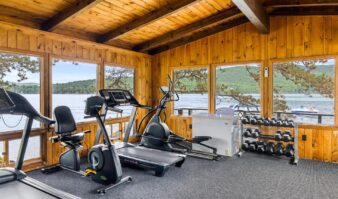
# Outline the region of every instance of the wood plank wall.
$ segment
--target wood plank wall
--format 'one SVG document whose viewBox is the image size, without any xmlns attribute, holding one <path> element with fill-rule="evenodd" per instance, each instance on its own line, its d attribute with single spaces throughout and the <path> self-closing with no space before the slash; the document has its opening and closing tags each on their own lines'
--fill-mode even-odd
<svg viewBox="0 0 338 199">
<path fill-rule="evenodd" d="M 160 97 L 159 86 L 167 84 L 167 76 L 170 72 L 172 67 L 203 66 L 214 66 L 224 64 L 237 64 L 255 62 L 262 63 L 264 67 L 268 67 L 270 72 L 270 77 L 272 76 L 271 66 L 273 61 L 288 60 L 298 58 L 338 57 L 338 16 L 286 16 L 284 17 L 271 17 L 271 30 L 269 35 L 260 35 L 253 26 L 249 23 L 244 24 L 239 26 L 167 51 L 158 54 L 153 57 L 152 68 L 152 84 L 153 104 L 157 104 Z M 301 125 L 299 131 L 300 135 L 307 135 L 307 141 L 300 141 L 299 148 L 301 158 L 318 160 L 330 162 L 338 162 L 338 126 Z M 182 116 L 171 116 L 168 123 L 172 129 L 182 136 L 191 137 L 191 118 Z M 267 78 L 263 78 L 262 91 L 262 109 L 264 117 L 272 114 L 272 78 Z M 168 114 L 172 115 L 172 106 L 168 106 Z"/>
<path fill-rule="evenodd" d="M 135 68 L 135 95 L 140 102 L 146 104 L 150 104 L 151 100 L 151 56 L 144 54 L 86 41 L 72 38 L 52 33 L 45 32 L 16 25 L 0 22 L 0 51 L 17 52 L 27 54 L 37 55 L 43 58 L 43 72 L 41 85 L 43 88 L 41 101 L 44 103 L 41 108 L 43 114 L 51 116 L 50 104 L 51 100 L 51 89 L 50 78 L 51 59 L 54 57 L 60 57 L 65 59 L 95 63 L 99 65 L 98 87 L 102 88 L 104 84 L 103 72 L 105 63 L 111 65 L 131 67 Z M 46 164 L 56 163 L 61 150 L 58 144 L 51 145 L 47 140 L 52 134 L 50 131 L 47 136 L 43 138 L 42 142 L 48 143 L 45 152 L 42 148 L 43 153 L 46 153 L 43 158 Z M 91 130 L 95 132 L 98 126 L 94 123 L 83 123 L 78 125 L 78 130 Z M 85 142 L 89 147 L 93 141 L 94 133 L 86 136 Z M 140 116 L 145 112 L 140 112 Z"/>
</svg>

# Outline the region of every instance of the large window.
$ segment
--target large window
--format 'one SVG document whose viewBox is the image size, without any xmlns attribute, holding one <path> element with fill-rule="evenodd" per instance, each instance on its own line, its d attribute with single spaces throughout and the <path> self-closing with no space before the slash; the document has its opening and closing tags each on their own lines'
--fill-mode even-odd
<svg viewBox="0 0 338 199">
<path fill-rule="evenodd" d="M 256 64 L 247 64 L 245 65 L 237 65 L 221 66 L 216 68 L 216 99 L 215 97 L 216 110 L 222 110 L 222 108 L 232 108 L 236 110 L 255 111 L 260 111 L 260 65 Z"/>
<path fill-rule="evenodd" d="M 129 68 L 108 65 L 106 66 L 105 67 L 105 88 L 119 89 L 123 89 L 128 90 L 133 94 L 134 94 L 134 69 L 130 68 Z M 121 107 L 118 107 L 123 110 L 122 116 L 129 116 L 131 113 L 132 107 L 130 106 L 125 106 Z M 109 117 L 112 117 L 117 114 L 109 114 Z"/>
<path fill-rule="evenodd" d="M 52 74 L 52 86 L 53 90 L 52 105 L 53 109 L 58 106 L 66 106 L 70 107 L 76 122 L 81 122 L 86 121 L 84 113 L 86 99 L 91 96 L 96 95 L 97 85 L 97 64 L 80 62 L 65 60 L 57 59 L 53 59 Z"/>
<path fill-rule="evenodd" d="M 335 88 L 334 83 L 334 69 L 335 63 L 334 59 L 323 59 L 321 60 L 316 60 L 294 61 L 273 63 L 273 106 L 274 112 L 279 112 L 289 117 L 293 117 L 297 122 L 308 123 L 313 123 L 334 124 L 334 93 Z"/>
<path fill-rule="evenodd" d="M 174 113 L 177 115 L 191 115 L 197 113 L 204 112 L 208 112 L 208 68 L 193 68 L 191 69 L 180 69 L 174 70 L 174 82 L 175 90 L 179 95 L 179 101 L 174 101 Z"/>
<path fill-rule="evenodd" d="M 33 105 L 36 110 L 40 111 L 40 67 L 41 59 L 35 56 L 25 55 L 10 53 L 0 53 L 0 87 L 12 91 L 22 94 Z M 22 130 L 24 127 L 26 118 L 22 116 L 12 115 L 0 115 L 0 132 L 18 130 Z M 37 128 L 40 127 L 39 122 L 34 121 L 33 128 Z"/>
</svg>

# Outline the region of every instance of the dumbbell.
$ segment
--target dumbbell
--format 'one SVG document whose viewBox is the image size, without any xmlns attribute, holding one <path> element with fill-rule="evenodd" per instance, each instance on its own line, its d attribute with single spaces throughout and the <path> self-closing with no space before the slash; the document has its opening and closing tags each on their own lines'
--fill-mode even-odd
<svg viewBox="0 0 338 199">
<path fill-rule="evenodd" d="M 249 151 L 254 152 L 256 152 L 257 148 L 257 143 L 255 142 L 250 142 L 249 145 Z"/>
<path fill-rule="evenodd" d="M 285 131 L 282 136 L 282 140 L 285 142 L 289 142 L 292 141 L 292 136 L 290 131 Z"/>
<path fill-rule="evenodd" d="M 250 122 L 250 117 L 248 116 L 244 116 L 241 120 L 242 124 L 249 124 Z"/>
<path fill-rule="evenodd" d="M 265 142 L 258 142 L 257 145 L 257 152 L 260 153 L 264 153 L 266 150 L 267 143 Z"/>
<path fill-rule="evenodd" d="M 282 136 L 282 131 L 278 130 L 275 132 L 275 137 L 274 135 L 275 141 L 281 141 L 283 137 Z"/>
<path fill-rule="evenodd" d="M 282 143 L 278 143 L 275 150 L 275 154 L 278 156 L 282 156 L 284 153 L 284 147 Z"/>
<path fill-rule="evenodd" d="M 294 148 L 293 144 L 288 144 L 286 147 L 285 152 L 285 156 L 289 157 L 291 157 L 289 158 L 294 157 Z"/>
<path fill-rule="evenodd" d="M 283 126 L 283 121 L 281 119 L 277 119 L 276 122 L 276 126 Z"/>
<path fill-rule="evenodd" d="M 289 121 L 288 119 L 288 123 L 287 126 L 290 127 L 294 127 L 295 126 L 294 121 L 290 119 Z"/>
<path fill-rule="evenodd" d="M 274 142 L 269 142 L 266 146 L 266 151 L 265 152 L 270 155 L 274 154 L 275 152 L 275 146 Z"/>
<path fill-rule="evenodd" d="M 263 122 L 264 127 L 265 126 L 269 126 L 271 122 L 269 119 L 270 118 L 265 118 Z"/>
<path fill-rule="evenodd" d="M 250 124 L 256 125 L 257 124 L 257 120 L 259 118 L 256 116 L 252 117 L 250 119 Z"/>
<path fill-rule="evenodd" d="M 271 118 L 270 123 L 271 126 L 276 126 L 277 124 L 276 125 L 277 121 L 276 118 Z"/>
<path fill-rule="evenodd" d="M 258 138 L 260 135 L 260 130 L 258 129 L 254 129 L 251 134 L 251 137 L 254 138 Z"/>
<path fill-rule="evenodd" d="M 250 137 L 251 137 L 252 133 L 252 129 L 250 128 L 248 128 L 244 131 L 243 136 L 247 138 Z"/>
<path fill-rule="evenodd" d="M 263 125 L 264 123 L 264 119 L 261 117 L 257 119 L 257 124 L 259 125 Z"/>
<path fill-rule="evenodd" d="M 250 141 L 246 140 L 242 145 L 242 149 L 245 151 L 248 151 L 249 149 Z"/>
</svg>

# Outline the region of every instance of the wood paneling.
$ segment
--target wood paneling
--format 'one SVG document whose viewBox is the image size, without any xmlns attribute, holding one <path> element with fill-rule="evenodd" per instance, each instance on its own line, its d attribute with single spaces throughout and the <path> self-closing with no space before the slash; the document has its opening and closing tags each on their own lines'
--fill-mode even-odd
<svg viewBox="0 0 338 199">
<path fill-rule="evenodd" d="M 212 66 L 226 64 L 230 64 L 254 62 L 262 62 L 264 67 L 270 67 L 269 76 L 272 77 L 271 63 L 275 60 L 283 60 L 308 57 L 334 56 L 338 56 L 338 16 L 284 16 L 280 17 L 270 17 L 271 26 L 269 35 L 262 35 L 257 32 L 252 24 L 248 23 L 233 28 L 210 36 L 166 51 L 155 55 L 152 62 L 153 90 L 153 103 L 157 104 L 161 94 L 158 91 L 159 86 L 167 84 L 167 75 L 170 74 L 170 67 L 182 67 L 194 65 L 203 65 L 212 64 Z M 338 162 L 338 127 L 328 127 L 316 125 L 306 125 L 300 126 L 299 133 L 299 137 L 306 135 L 307 141 L 301 141 L 299 145 L 299 153 L 301 158 L 318 160 L 332 162 Z M 187 117 L 177 116 L 173 116 L 172 110 L 168 108 L 167 113 L 171 116 L 169 120 L 169 126 L 179 134 L 187 137 L 191 136 L 191 129 L 188 128 L 191 123 Z M 264 116 L 269 116 L 272 112 L 272 99 L 270 94 L 272 91 L 272 78 L 263 78 L 262 95 L 262 107 Z M 203 42 L 203 48 L 199 47 Z"/>
</svg>

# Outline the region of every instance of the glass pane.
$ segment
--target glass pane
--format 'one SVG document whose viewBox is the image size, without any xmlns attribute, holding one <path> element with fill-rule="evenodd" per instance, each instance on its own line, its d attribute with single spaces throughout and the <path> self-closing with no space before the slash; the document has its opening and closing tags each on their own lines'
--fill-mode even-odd
<svg viewBox="0 0 338 199">
<path fill-rule="evenodd" d="M 134 93 L 134 69 L 121 67 L 113 66 L 106 66 L 105 69 L 105 87 L 107 88 L 118 89 L 122 89 L 129 90 L 133 95 Z M 118 107 L 123 110 L 122 116 L 129 116 L 131 113 L 132 107 L 130 106 L 121 106 L 123 107 Z M 122 115 L 110 112 L 109 113 L 108 118 L 115 118 L 120 116 Z"/>
<path fill-rule="evenodd" d="M 76 122 L 81 122 L 90 120 L 94 119 L 84 119 L 85 102 L 87 98 L 91 96 L 96 95 L 97 75 L 96 76 L 97 68 L 97 64 L 78 62 L 64 60 L 54 59 L 53 62 L 52 80 L 53 84 L 53 94 L 52 105 L 53 109 L 58 106 L 68 106 L 72 112 Z"/>
<path fill-rule="evenodd" d="M 179 101 L 174 101 L 174 113 L 181 115 L 190 115 L 202 112 L 208 112 L 208 70 L 205 68 L 196 68 L 192 69 L 174 70 L 174 82 L 175 90 L 179 95 Z"/>
<path fill-rule="evenodd" d="M 320 115 L 323 115 L 321 119 L 323 124 L 334 124 L 334 64 L 335 66 L 334 59 L 325 59 L 321 60 L 317 60 L 297 61 L 273 63 L 273 94 L 274 92 L 273 107 L 275 112 L 280 112 L 287 113 L 286 116 L 293 117 L 297 122 L 306 123 L 319 123 Z"/>
<path fill-rule="evenodd" d="M 39 158 L 41 157 L 41 153 L 40 136 L 36 136 L 34 137 L 30 137 L 27 147 L 25 155 L 24 160 L 28 160 L 32 159 Z M 18 154 L 21 141 L 21 139 L 19 139 L 15 140 L 9 141 L 9 160 L 11 164 L 15 164 Z"/>
<path fill-rule="evenodd" d="M 22 94 L 33 106 L 37 111 L 40 111 L 40 65 L 41 59 L 38 57 L 26 55 L 13 54 L 9 53 L 0 53 L 0 87 L 4 88 L 8 90 Z M 0 132 L 18 130 L 22 130 L 24 127 L 26 118 L 16 115 L 0 115 Z M 33 127 L 34 129 L 40 127 L 40 123 L 34 120 Z"/>
<path fill-rule="evenodd" d="M 260 112 L 260 65 L 256 64 L 248 64 L 246 65 L 223 66 L 216 68 L 216 106 L 216 110 L 220 111 L 224 108 L 232 108 L 236 110 L 251 111 Z"/>
</svg>

